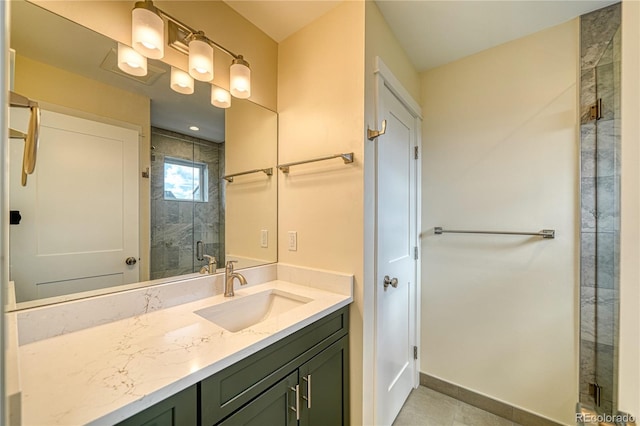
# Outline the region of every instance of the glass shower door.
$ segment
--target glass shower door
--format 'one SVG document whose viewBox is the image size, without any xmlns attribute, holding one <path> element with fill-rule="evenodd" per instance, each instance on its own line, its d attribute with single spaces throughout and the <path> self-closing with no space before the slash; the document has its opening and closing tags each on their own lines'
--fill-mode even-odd
<svg viewBox="0 0 640 426">
<path fill-rule="evenodd" d="M 613 414 L 617 408 L 617 372 L 619 276 L 620 186 L 620 5 L 616 4 L 581 17 L 582 71 L 581 104 L 583 112 L 581 128 L 581 194 L 582 212 L 581 247 L 581 282 L 580 373 L 580 402 L 595 409 L 601 413 Z"/>
<path fill-rule="evenodd" d="M 220 183 L 224 174 L 224 144 L 215 143 L 160 129 L 152 128 L 151 177 L 151 246 L 150 279 L 159 279 L 197 272 L 209 262 L 203 255 L 215 256 L 219 265 L 224 264 L 224 200 L 223 187 Z"/>
</svg>

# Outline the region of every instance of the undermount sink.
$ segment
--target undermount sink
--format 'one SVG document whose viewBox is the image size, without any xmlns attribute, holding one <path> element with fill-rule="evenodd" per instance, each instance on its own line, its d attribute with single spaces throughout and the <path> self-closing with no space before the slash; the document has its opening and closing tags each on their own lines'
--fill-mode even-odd
<svg viewBox="0 0 640 426">
<path fill-rule="evenodd" d="M 312 299 L 294 294 L 275 289 L 271 289 L 246 296 L 237 296 L 233 299 L 220 304 L 198 310 L 194 312 L 196 314 L 231 332 L 237 332 L 256 324 L 274 317 L 310 302 Z"/>
</svg>

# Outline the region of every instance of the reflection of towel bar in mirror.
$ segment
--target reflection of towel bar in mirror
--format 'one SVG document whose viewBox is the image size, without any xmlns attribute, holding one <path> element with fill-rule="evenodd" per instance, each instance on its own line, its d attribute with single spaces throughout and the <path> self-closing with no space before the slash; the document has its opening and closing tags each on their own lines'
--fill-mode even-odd
<svg viewBox="0 0 640 426">
<path fill-rule="evenodd" d="M 345 164 L 353 163 L 354 159 L 354 153 L 347 153 L 337 154 L 319 158 L 294 162 L 283 164 L 276 166 L 284 173 L 288 173 L 291 166 L 299 165 L 309 163 L 327 160 L 337 158 L 342 158 Z"/>
<path fill-rule="evenodd" d="M 263 169 L 255 169 L 247 171 L 224 176 L 223 178 L 229 182 L 233 182 L 234 181 L 234 177 L 261 172 L 265 173 L 267 176 L 271 176 L 273 173 L 273 168 L 265 168 Z"/>
<path fill-rule="evenodd" d="M 33 173 L 35 169 L 39 139 L 40 121 L 40 109 L 37 102 L 33 101 L 26 97 L 10 91 L 10 107 L 30 108 L 30 116 L 27 133 L 22 132 L 14 129 L 10 129 L 10 138 L 24 139 L 25 143 L 23 159 L 23 164 L 21 176 L 21 182 L 22 186 L 26 186 L 27 180 L 27 175 Z"/>
<path fill-rule="evenodd" d="M 479 234 L 508 235 L 516 235 L 535 236 L 539 236 L 545 239 L 555 239 L 555 230 L 545 229 L 539 232 L 521 232 L 499 231 L 486 231 L 464 230 L 446 230 L 441 227 L 434 227 L 434 234 L 439 235 L 445 233 L 456 233 Z"/>
</svg>

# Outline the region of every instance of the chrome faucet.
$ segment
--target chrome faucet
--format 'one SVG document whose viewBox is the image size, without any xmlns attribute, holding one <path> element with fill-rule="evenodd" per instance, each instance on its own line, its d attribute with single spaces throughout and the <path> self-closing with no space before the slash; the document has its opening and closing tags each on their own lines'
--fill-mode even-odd
<svg viewBox="0 0 640 426">
<path fill-rule="evenodd" d="M 208 259 L 208 265 L 204 265 L 200 270 L 200 274 L 204 274 L 206 273 L 211 274 L 215 274 L 217 265 L 217 262 L 215 256 L 212 256 L 204 254 L 203 257 Z"/>
<path fill-rule="evenodd" d="M 224 297 L 233 297 L 234 295 L 233 281 L 237 278 L 241 285 L 246 285 L 247 282 L 244 276 L 234 271 L 233 263 L 238 262 L 235 260 L 230 260 L 226 262 L 225 273 L 225 288 Z"/>
</svg>

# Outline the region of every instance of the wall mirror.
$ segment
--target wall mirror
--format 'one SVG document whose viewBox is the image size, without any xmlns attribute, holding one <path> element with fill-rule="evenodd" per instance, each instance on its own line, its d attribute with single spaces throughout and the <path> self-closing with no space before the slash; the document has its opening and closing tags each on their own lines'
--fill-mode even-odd
<svg viewBox="0 0 640 426">
<path fill-rule="evenodd" d="M 210 104 L 210 84 L 196 81 L 194 93 L 186 96 L 170 89 L 171 66 L 149 59 L 147 76 L 133 77 L 117 69 L 117 42 L 23 0 L 11 2 L 11 47 L 16 51 L 11 89 L 40 102 L 43 111 L 38 163 L 25 188 L 20 186 L 19 171 L 23 140 L 11 139 L 10 210 L 20 212 L 20 223 L 10 225 L 10 275 L 18 309 L 171 281 L 189 274 L 197 274 L 209 262 L 204 254 L 216 257 L 218 269 L 228 260 L 239 260 L 238 268 L 277 262 L 277 174 L 261 170 L 275 169 L 277 158 L 277 113 L 247 100 L 233 99 L 230 109 L 219 109 Z M 11 109 L 11 126 L 21 128 L 25 119 L 18 110 Z"/>
</svg>

